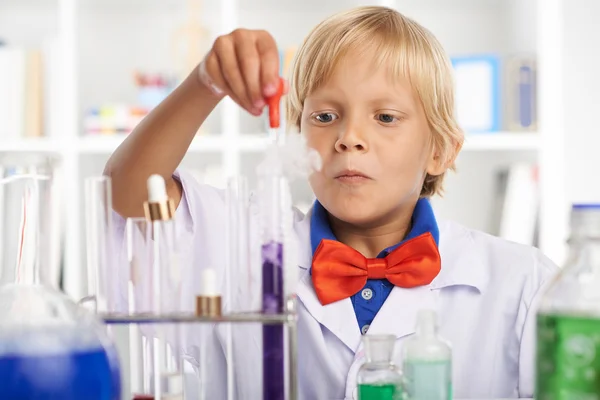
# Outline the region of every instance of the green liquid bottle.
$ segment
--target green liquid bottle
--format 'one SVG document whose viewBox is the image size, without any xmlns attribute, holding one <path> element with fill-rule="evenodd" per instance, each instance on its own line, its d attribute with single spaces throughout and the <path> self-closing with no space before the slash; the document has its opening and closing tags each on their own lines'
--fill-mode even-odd
<svg viewBox="0 0 600 400">
<path fill-rule="evenodd" d="M 393 352 L 396 339 L 394 335 L 364 335 L 363 339 L 366 355 L 366 361 L 359 370 L 357 379 L 358 385 L 358 400 L 403 400 L 403 394 L 402 375 L 400 371 L 392 361 Z"/>
<path fill-rule="evenodd" d="M 543 296 L 537 316 L 536 389 L 535 399 L 540 400 L 561 400 L 598 399 L 600 395 L 600 204 L 598 205 L 574 205 L 571 214 L 571 236 L 569 240 L 569 256 L 565 266 Z"/>
</svg>

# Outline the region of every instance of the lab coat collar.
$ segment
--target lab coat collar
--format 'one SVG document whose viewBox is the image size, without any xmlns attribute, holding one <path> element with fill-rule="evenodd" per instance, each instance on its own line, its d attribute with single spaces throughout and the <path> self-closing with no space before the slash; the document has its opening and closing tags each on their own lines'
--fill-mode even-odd
<svg viewBox="0 0 600 400">
<path fill-rule="evenodd" d="M 481 293 L 485 291 L 489 284 L 490 272 L 489 268 L 490 262 L 485 258 L 481 244 L 477 243 L 473 236 L 473 231 L 457 223 L 447 221 L 439 224 L 440 228 L 440 244 L 439 248 L 442 264 L 442 268 L 440 272 L 430 285 L 431 290 L 454 286 L 469 286 L 474 288 Z"/>
<path fill-rule="evenodd" d="M 459 286 L 470 286 L 481 292 L 485 290 L 489 281 L 488 264 L 474 240 L 470 230 L 454 223 L 445 222 L 440 224 L 440 251 L 442 262 L 441 272 L 430 285 L 409 289 L 394 287 L 369 328 L 369 333 L 395 334 L 398 338 L 414 333 L 416 317 L 419 310 L 425 308 L 436 309 L 437 291 L 446 287 Z M 304 306 L 315 319 L 334 334 L 350 349 L 355 352 L 360 348 L 361 336 L 352 304 L 349 298 L 323 306 L 319 301 L 314 290 L 309 272 L 312 259 L 310 240 L 304 240 L 300 263 L 301 277 L 298 286 L 298 296 Z M 306 239 L 310 236 L 310 212 L 296 226 L 297 233 Z"/>
</svg>

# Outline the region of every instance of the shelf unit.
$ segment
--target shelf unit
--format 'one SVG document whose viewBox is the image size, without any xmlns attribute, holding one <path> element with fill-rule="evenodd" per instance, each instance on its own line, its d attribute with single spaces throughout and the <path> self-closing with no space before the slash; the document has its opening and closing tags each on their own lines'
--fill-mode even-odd
<svg viewBox="0 0 600 400">
<path fill-rule="evenodd" d="M 485 228 L 491 193 L 479 198 L 476 193 L 490 180 L 488 175 L 469 174 L 460 182 L 462 170 L 483 171 L 516 159 L 539 162 L 541 199 L 540 248 L 559 263 L 562 259 L 567 228 L 566 215 L 568 208 L 564 194 L 565 161 L 563 152 L 564 138 L 561 96 L 561 49 L 554 44 L 563 36 L 560 20 L 563 0 L 381 0 L 377 1 L 337 0 L 329 2 L 280 0 L 222 0 L 218 2 L 204 2 L 201 19 L 210 32 L 207 45 L 217 36 L 239 27 L 265 29 L 273 33 L 282 47 L 297 45 L 312 26 L 331 13 L 361 4 L 377 4 L 398 8 L 433 31 L 450 54 L 493 52 L 500 54 L 534 50 L 538 61 L 539 132 L 529 133 L 501 132 L 468 136 L 459 161 L 459 173 L 449 178 L 446 199 L 434 202 L 443 216 L 457 219 L 476 228 Z M 82 136 L 82 116 L 85 109 L 101 101 L 134 101 L 136 96 L 131 81 L 131 70 L 142 67 L 158 70 L 167 68 L 170 40 L 167 34 L 186 18 L 186 0 L 57 0 L 50 2 L 39 0 L 7 0 L 0 5 L 0 35 L 30 41 L 36 34 L 40 37 L 54 33 L 60 42 L 61 72 L 58 78 L 60 90 L 52 95 L 60 105 L 60 133 L 53 137 L 0 142 L 0 152 L 20 152 L 29 151 L 58 153 L 63 157 L 67 197 L 65 206 L 67 242 L 65 264 L 65 290 L 74 297 L 83 297 L 84 269 L 82 184 L 85 177 L 100 174 L 109 155 L 123 140 L 123 136 Z M 206 133 L 194 139 L 184 163 L 190 167 L 218 163 L 226 176 L 249 170 L 268 142 L 262 120 L 251 117 L 226 98 L 207 122 Z M 20 18 L 29 11 L 38 17 L 40 27 L 24 33 L 26 24 L 2 25 L 16 13 Z M 470 185 L 466 195 L 461 192 L 466 185 Z"/>
<path fill-rule="evenodd" d="M 79 137 L 74 141 L 67 141 L 51 138 L 30 138 L 5 141 L 0 144 L 0 152 L 43 152 L 60 153 L 65 151 L 65 146 L 74 146 L 73 150 L 80 154 L 110 155 L 119 146 L 127 135 L 91 135 L 89 136 Z M 496 132 L 498 133 L 467 135 L 462 151 L 467 152 L 520 151 L 538 151 L 540 146 L 540 139 L 537 133 Z M 252 152 L 265 150 L 271 140 L 267 136 L 255 134 L 246 134 L 238 136 L 234 142 L 220 135 L 203 135 L 195 138 L 189 148 L 189 153 L 205 153 L 222 152 L 225 147 L 236 147 L 239 152 Z"/>
</svg>

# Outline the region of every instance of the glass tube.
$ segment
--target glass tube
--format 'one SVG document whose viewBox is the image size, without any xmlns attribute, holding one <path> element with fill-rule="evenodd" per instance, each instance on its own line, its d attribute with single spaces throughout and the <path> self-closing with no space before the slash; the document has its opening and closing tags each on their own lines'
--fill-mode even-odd
<svg viewBox="0 0 600 400">
<path fill-rule="evenodd" d="M 152 276 L 151 272 L 152 260 L 152 227 L 150 222 L 144 218 L 129 218 L 126 222 L 127 257 L 129 265 L 128 284 L 128 310 L 130 314 L 141 313 L 151 313 L 153 310 L 152 305 L 153 301 L 152 294 Z"/>
<path fill-rule="evenodd" d="M 261 304 L 260 298 L 261 282 L 261 275 L 254 258 L 256 254 L 252 252 L 251 242 L 252 230 L 256 227 L 251 224 L 250 199 L 248 188 L 248 182 L 246 177 L 238 176 L 229 179 L 226 192 L 227 218 L 226 234 L 227 254 L 225 277 L 226 285 L 225 301 L 228 305 L 228 312 L 256 312 L 260 310 Z"/>
<path fill-rule="evenodd" d="M 178 311 L 181 305 L 181 279 L 179 258 L 175 240 L 175 221 L 151 221 L 141 218 L 135 218 L 127 220 L 127 251 L 130 268 L 129 279 L 129 314 L 151 314 L 159 318 L 167 314 Z M 150 394 L 156 399 L 183 399 L 182 330 L 178 325 L 158 323 L 137 328 L 133 324 L 130 333 L 130 356 L 132 381 L 136 382 L 133 393 L 135 398 L 146 398 Z"/>
<path fill-rule="evenodd" d="M 58 187 L 59 162 L 50 157 L 44 157 L 31 154 L 21 155 L 17 158 L 6 154 L 0 154 L 0 259 L 1 263 L 0 284 L 9 283 L 44 284 L 59 290 L 62 231 L 60 221 L 60 191 Z"/>
<path fill-rule="evenodd" d="M 128 218 L 126 224 L 127 258 L 129 263 L 128 286 L 128 311 L 130 315 L 139 314 L 147 314 L 152 312 L 152 276 L 151 272 L 152 260 L 152 225 L 146 218 Z M 154 370 L 154 325 L 148 325 L 140 326 L 132 323 L 129 327 L 129 370 L 131 399 L 137 400 L 154 399 L 154 388 L 152 381 L 155 375 Z"/>
<path fill-rule="evenodd" d="M 262 312 L 266 314 L 280 314 L 284 312 L 284 302 L 283 261 L 285 237 L 284 233 L 285 213 L 285 206 L 287 182 L 284 177 L 276 175 L 270 176 L 264 176 L 260 177 L 261 228 L 262 290 Z M 263 399 L 274 400 L 285 398 L 285 355 L 284 328 L 280 325 L 264 325 L 263 330 Z"/>
<path fill-rule="evenodd" d="M 97 311 L 105 313 L 118 312 L 125 312 L 127 308 L 126 289 L 126 277 L 124 271 L 115 258 L 115 248 L 112 212 L 112 188 L 111 179 L 106 176 L 86 178 L 84 182 L 85 207 L 85 224 L 88 285 L 88 292 L 95 301 Z"/>
<path fill-rule="evenodd" d="M 250 287 L 249 276 L 244 261 L 245 254 L 249 254 L 248 229 L 247 223 L 248 211 L 247 207 L 248 191 L 247 179 L 241 175 L 228 179 L 226 194 L 227 219 L 226 224 L 226 247 L 227 245 L 225 268 L 225 294 L 224 299 L 225 311 L 229 313 L 247 311 L 249 301 L 244 303 L 243 298 L 247 298 L 251 294 L 246 290 Z M 232 324 L 227 324 L 225 328 L 227 368 L 227 400 L 232 400 L 234 396 L 234 360 Z M 206 383 L 206 358 L 201 350 L 200 381 Z M 235 275 L 236 279 L 232 279 Z"/>
</svg>

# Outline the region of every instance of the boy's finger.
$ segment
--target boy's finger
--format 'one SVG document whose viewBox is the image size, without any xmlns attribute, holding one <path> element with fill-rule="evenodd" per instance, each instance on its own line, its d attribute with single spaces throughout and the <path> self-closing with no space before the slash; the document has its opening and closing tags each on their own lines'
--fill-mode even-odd
<svg viewBox="0 0 600 400">
<path fill-rule="evenodd" d="M 235 39 L 235 45 L 238 63 L 241 68 L 241 74 L 245 83 L 247 95 L 252 106 L 256 111 L 261 112 L 264 105 L 264 102 L 260 85 L 260 60 L 253 37 L 247 34 L 239 34 Z"/>
<path fill-rule="evenodd" d="M 230 37 L 220 37 L 215 43 L 215 53 L 218 59 L 222 76 L 223 76 L 230 90 L 229 94 L 234 96 L 240 100 L 239 104 L 246 109 L 251 109 L 252 107 L 251 102 L 247 94 L 245 84 L 241 74 L 235 51 L 235 47 L 233 41 Z"/>
<path fill-rule="evenodd" d="M 257 48 L 261 61 L 261 80 L 262 94 L 267 97 L 269 97 L 276 94 L 279 82 L 279 53 L 275 41 L 271 35 L 266 32 L 260 32 L 257 36 Z"/>
</svg>

